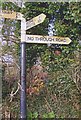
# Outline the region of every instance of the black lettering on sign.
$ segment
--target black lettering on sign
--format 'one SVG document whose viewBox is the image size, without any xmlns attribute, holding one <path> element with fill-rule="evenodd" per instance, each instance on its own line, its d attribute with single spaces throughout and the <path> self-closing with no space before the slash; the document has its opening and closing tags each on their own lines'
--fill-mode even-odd
<svg viewBox="0 0 81 120">
<path fill-rule="evenodd" d="M 65 41 L 64 40 L 60 38 L 56 38 L 56 41 L 61 42 Z"/>
<path fill-rule="evenodd" d="M 35 37 L 36 42 L 38 39 L 38 37 Z"/>
<path fill-rule="evenodd" d="M 42 22 L 41 21 L 41 17 L 39 15 L 38 19 L 38 23 Z"/>
<path fill-rule="evenodd" d="M 32 40 L 33 42 L 34 38 L 35 37 L 27 37 L 28 40 Z"/>
<path fill-rule="evenodd" d="M 48 41 L 52 41 L 52 38 L 48 38 Z"/>
<path fill-rule="evenodd" d="M 6 10 L 2 10 L 3 13 L 8 14 L 12 14 L 13 12 L 14 11 Z"/>
<path fill-rule="evenodd" d="M 66 39 L 60 38 L 56 38 L 56 41 L 61 42 L 66 42 Z"/>
<path fill-rule="evenodd" d="M 44 39 L 44 37 L 40 37 L 40 41 L 43 41 Z"/>
<path fill-rule="evenodd" d="M 49 40 L 45 37 L 43 37 L 44 42 L 45 41 L 47 41 Z"/>
<path fill-rule="evenodd" d="M 56 41 L 54 37 L 52 40 L 55 41 Z"/>
<path fill-rule="evenodd" d="M 31 27 L 31 26 L 36 24 L 34 23 L 33 19 L 32 19 L 27 22 L 26 23 L 26 27 Z"/>
<path fill-rule="evenodd" d="M 58 38 L 56 38 L 56 41 L 60 42 Z"/>
<path fill-rule="evenodd" d="M 63 42 L 66 42 L 66 39 L 64 39 Z"/>
<path fill-rule="evenodd" d="M 45 36 L 44 38 L 46 42 L 48 40 Z"/>
<path fill-rule="evenodd" d="M 40 41 L 40 38 L 39 37 L 35 37 L 36 40 L 39 41 Z"/>
</svg>

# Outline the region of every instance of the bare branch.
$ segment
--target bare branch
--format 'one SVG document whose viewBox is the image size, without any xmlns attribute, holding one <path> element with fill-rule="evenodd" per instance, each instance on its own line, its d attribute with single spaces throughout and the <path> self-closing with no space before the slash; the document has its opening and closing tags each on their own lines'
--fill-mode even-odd
<svg viewBox="0 0 81 120">
<path fill-rule="evenodd" d="M 19 83 L 17 89 L 14 93 L 14 87 L 10 94 L 10 102 L 12 102 L 13 98 L 18 92 L 20 88 Z"/>
</svg>

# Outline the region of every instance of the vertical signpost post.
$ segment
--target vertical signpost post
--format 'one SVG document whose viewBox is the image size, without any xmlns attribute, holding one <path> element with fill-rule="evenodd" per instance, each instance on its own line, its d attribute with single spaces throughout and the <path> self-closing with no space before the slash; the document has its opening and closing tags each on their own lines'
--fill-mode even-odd
<svg viewBox="0 0 81 120">
<path fill-rule="evenodd" d="M 21 44 L 21 64 L 20 62 L 21 66 L 21 90 L 20 103 L 20 118 L 22 118 L 26 119 L 26 113 L 27 115 L 26 110 L 26 43 L 24 42 L 22 43 Z"/>
<path fill-rule="evenodd" d="M 20 118 L 22 119 L 26 119 L 27 115 L 26 104 L 26 42 L 22 42 L 23 41 L 26 39 L 26 22 L 25 18 L 22 18 L 21 22 L 21 61 L 20 59 L 21 63 L 20 62 L 21 66 L 20 64 L 21 68 L 21 90 L 20 103 Z"/>
<path fill-rule="evenodd" d="M 26 30 L 31 28 L 32 27 L 33 27 L 43 22 L 46 16 L 47 15 L 41 14 L 39 16 L 35 17 L 32 19 L 26 22 L 25 18 L 22 18 L 21 21 L 21 92 L 20 107 L 20 114 L 21 116 L 19 117 L 26 119 L 27 115 L 26 104 Z"/>
</svg>

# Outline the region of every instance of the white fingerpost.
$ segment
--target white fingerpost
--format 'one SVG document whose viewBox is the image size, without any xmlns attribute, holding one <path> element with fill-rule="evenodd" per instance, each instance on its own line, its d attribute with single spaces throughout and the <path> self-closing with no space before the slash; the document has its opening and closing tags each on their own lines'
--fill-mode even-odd
<svg viewBox="0 0 81 120">
<path fill-rule="evenodd" d="M 26 41 L 26 21 L 24 17 L 22 20 L 21 18 L 21 41 L 22 43 L 25 39 Z"/>
<path fill-rule="evenodd" d="M 24 17 L 20 17 L 22 18 L 21 21 L 21 61 L 20 59 L 21 72 L 20 76 L 21 82 L 21 87 L 20 100 L 20 118 L 26 120 L 27 118 L 27 111 L 26 98 L 26 42 L 23 41 L 26 39 L 26 19 Z M 22 7 L 24 7 L 24 4 L 22 4 Z"/>
</svg>

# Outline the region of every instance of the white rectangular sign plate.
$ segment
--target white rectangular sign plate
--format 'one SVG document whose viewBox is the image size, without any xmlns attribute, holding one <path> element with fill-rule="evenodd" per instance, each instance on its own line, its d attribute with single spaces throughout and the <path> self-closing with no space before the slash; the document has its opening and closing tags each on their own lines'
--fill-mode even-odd
<svg viewBox="0 0 81 120">
<path fill-rule="evenodd" d="M 30 20 L 26 22 L 26 30 L 27 30 L 43 22 L 46 16 L 46 15 L 42 13 L 42 14 L 39 15 Z"/>
<path fill-rule="evenodd" d="M 68 44 L 72 41 L 67 37 L 61 37 L 53 36 L 49 36 L 35 35 L 26 35 L 26 40 L 21 41 L 21 42 L 34 43 L 49 44 L 47 43 L 56 44 Z"/>
<path fill-rule="evenodd" d="M 0 18 L 15 19 L 20 20 L 24 19 L 23 18 L 23 14 L 19 13 L 21 12 L 16 12 L 8 10 L 3 10 L 1 11 L 0 12 Z"/>
<path fill-rule="evenodd" d="M 2 12 L 0 12 L 0 17 L 5 18 L 15 19 L 16 17 L 16 12 L 15 12 L 8 10 L 2 10 Z"/>
</svg>

